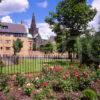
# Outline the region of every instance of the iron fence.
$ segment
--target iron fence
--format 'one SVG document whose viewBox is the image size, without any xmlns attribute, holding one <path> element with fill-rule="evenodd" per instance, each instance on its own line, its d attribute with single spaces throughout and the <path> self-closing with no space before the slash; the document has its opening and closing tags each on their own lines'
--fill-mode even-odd
<svg viewBox="0 0 100 100">
<path fill-rule="evenodd" d="M 37 56 L 27 57 L 22 56 L 24 57 L 12 56 L 0 57 L 0 73 L 3 74 L 10 74 L 25 73 L 33 73 L 42 71 L 42 68 L 45 66 L 51 66 L 60 65 L 65 67 L 66 66 L 70 63 L 68 63 L 69 60 L 67 56 L 65 55 L 45 55 L 41 56 Z"/>
</svg>

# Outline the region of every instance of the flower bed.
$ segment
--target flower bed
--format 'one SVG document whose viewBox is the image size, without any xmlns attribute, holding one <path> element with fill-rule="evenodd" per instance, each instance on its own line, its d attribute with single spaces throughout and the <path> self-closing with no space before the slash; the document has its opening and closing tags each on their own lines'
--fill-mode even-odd
<svg viewBox="0 0 100 100">
<path fill-rule="evenodd" d="M 100 95 L 100 72 L 99 68 L 97 71 L 91 71 L 90 69 L 86 68 L 77 68 L 71 65 L 70 67 L 66 69 L 61 66 L 57 65 L 56 66 L 48 67 L 49 66 L 43 67 L 43 71 L 40 74 L 33 76 L 29 74 L 27 77 L 24 73 L 24 75 L 16 75 L 5 77 L 7 76 L 0 76 L 0 100 L 38 100 L 75 100 L 79 99 L 83 100 L 91 98 L 96 98 L 92 100 L 97 100 L 100 98 L 99 93 Z M 87 95 L 88 94 L 90 95 Z"/>
</svg>

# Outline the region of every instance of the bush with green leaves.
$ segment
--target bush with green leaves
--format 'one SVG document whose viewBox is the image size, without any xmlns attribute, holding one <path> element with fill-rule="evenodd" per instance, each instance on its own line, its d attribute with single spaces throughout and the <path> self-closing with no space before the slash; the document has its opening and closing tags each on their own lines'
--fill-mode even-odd
<svg viewBox="0 0 100 100">
<path fill-rule="evenodd" d="M 4 65 L 3 61 L 0 59 L 0 74 L 2 74 L 3 69 Z"/>
<path fill-rule="evenodd" d="M 89 100 L 98 100 L 96 92 L 91 89 L 86 89 L 82 92 L 83 94 L 83 96 L 87 98 Z"/>
<path fill-rule="evenodd" d="M 23 76 L 18 74 L 16 77 L 16 85 L 20 86 L 21 87 L 25 84 L 26 80 L 27 79 Z"/>
<path fill-rule="evenodd" d="M 0 75 L 0 91 L 3 91 L 7 86 L 8 77 L 5 75 Z"/>
<path fill-rule="evenodd" d="M 90 87 L 91 83 L 91 79 L 90 78 L 86 78 L 86 79 L 82 77 L 81 77 L 79 81 L 78 80 L 79 85 L 78 89 L 81 91 L 89 87 Z"/>
<path fill-rule="evenodd" d="M 53 92 L 51 88 L 52 87 L 47 86 L 49 87 L 42 88 L 38 90 L 33 90 L 32 95 L 33 100 L 46 100 L 44 99 L 49 100 L 56 100 L 53 98 L 55 98 L 53 94 Z"/>
<path fill-rule="evenodd" d="M 34 90 L 34 85 L 30 82 L 26 83 L 28 82 L 26 82 L 23 87 L 24 88 L 22 88 L 25 95 L 30 96 L 32 92 L 33 88 Z"/>
<path fill-rule="evenodd" d="M 90 78 L 91 78 L 91 82 L 92 81 L 100 80 L 100 69 L 99 69 L 93 73 Z"/>
<path fill-rule="evenodd" d="M 100 70 L 99 68 L 96 72 L 96 78 L 99 79 L 100 79 Z"/>
<path fill-rule="evenodd" d="M 32 92 L 32 88 L 24 88 L 23 90 L 25 95 L 30 96 L 31 92 Z"/>
</svg>

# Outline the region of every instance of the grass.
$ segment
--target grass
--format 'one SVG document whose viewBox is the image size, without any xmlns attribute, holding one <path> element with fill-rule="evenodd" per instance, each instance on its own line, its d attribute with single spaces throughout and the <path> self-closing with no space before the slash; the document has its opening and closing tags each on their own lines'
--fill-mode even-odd
<svg viewBox="0 0 100 100">
<path fill-rule="evenodd" d="M 14 65 L 3 67 L 2 72 L 3 73 L 8 74 L 23 73 L 38 72 L 40 72 L 42 70 L 43 64 L 48 64 L 49 66 L 60 65 L 66 68 L 67 67 L 70 65 L 70 61 L 68 61 L 65 59 L 61 60 L 63 59 L 23 59 L 25 60 L 20 60 L 19 64 L 18 65 Z"/>
</svg>

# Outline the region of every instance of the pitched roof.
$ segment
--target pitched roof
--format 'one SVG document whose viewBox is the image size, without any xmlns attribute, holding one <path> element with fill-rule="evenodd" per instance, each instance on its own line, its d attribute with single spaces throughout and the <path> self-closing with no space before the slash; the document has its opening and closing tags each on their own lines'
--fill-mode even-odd
<svg viewBox="0 0 100 100">
<path fill-rule="evenodd" d="M 22 24 L 6 23 L 2 22 L 1 22 L 0 24 L 1 28 L 0 26 L 0 32 L 14 33 L 27 33 L 25 26 Z M 3 27 L 3 28 L 2 29 L 2 27 Z"/>
</svg>

